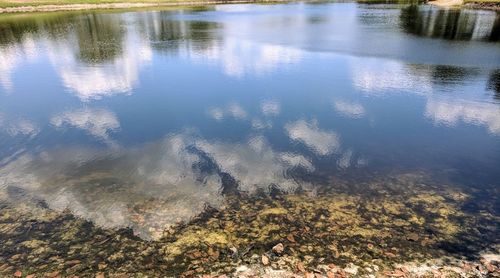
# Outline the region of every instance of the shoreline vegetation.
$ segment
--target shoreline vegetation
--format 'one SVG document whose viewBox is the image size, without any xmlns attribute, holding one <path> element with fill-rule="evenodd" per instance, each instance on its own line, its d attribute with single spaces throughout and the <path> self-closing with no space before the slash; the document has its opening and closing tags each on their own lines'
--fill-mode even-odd
<svg viewBox="0 0 500 278">
<path fill-rule="evenodd" d="M 106 0 L 102 1 L 98 0 L 0 0 L 0 14 L 40 12 L 69 11 L 94 10 L 101 9 L 120 9 L 141 8 L 164 7 L 196 6 L 203 5 L 228 4 L 259 3 L 278 3 L 291 2 L 288 0 Z M 485 9 L 500 10 L 500 0 L 434 0 L 427 3 L 441 7 L 461 7 Z M 377 0 L 369 0 L 367 1 L 358 1 L 362 3 L 381 2 Z"/>
</svg>

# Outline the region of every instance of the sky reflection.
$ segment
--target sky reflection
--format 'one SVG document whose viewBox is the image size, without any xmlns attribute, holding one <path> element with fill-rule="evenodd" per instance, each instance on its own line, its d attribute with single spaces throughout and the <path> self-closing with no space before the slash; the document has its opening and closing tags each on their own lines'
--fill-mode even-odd
<svg viewBox="0 0 500 278">
<path fill-rule="evenodd" d="M 232 190 L 247 193 L 311 189 L 332 177 L 396 171 L 417 171 L 463 177 L 473 185 L 498 183 L 500 159 L 499 53 L 497 40 L 498 14 L 480 11 L 446 12 L 425 6 L 401 6 L 390 8 L 350 3 L 311 5 L 297 3 L 288 5 L 230 5 L 211 7 L 200 10 L 116 13 L 70 13 L 43 18 L 27 17 L 7 17 L 0 20 L 0 196 L 6 200 L 38 200 L 57 210 L 65 209 L 105 227 L 131 227 L 143 238 L 157 238 L 156 230 L 196 216 L 207 206 L 224 206 L 224 194 Z M 446 33 L 454 18 L 465 33 Z M 135 209 L 145 203 L 149 210 L 140 212 Z M 408 22 L 408 16 L 414 13 L 418 22 Z"/>
</svg>

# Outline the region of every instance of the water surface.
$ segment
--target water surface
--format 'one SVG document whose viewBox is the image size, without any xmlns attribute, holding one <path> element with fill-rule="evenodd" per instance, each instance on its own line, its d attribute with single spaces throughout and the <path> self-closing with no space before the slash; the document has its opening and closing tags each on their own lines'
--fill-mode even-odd
<svg viewBox="0 0 500 278">
<path fill-rule="evenodd" d="M 323 204 L 322 194 L 373 197 L 372 186 L 397 183 L 402 195 L 423 183 L 432 186 L 434 196 L 440 196 L 439 192 L 461 192 L 469 198 L 456 209 L 470 214 L 489 213 L 490 235 L 478 240 L 478 252 L 498 242 L 498 191 L 500 173 L 500 14 L 489 11 L 461 9 L 446 10 L 424 5 L 333 3 L 313 4 L 296 3 L 275 5 L 226 5 L 166 11 L 57 13 L 34 15 L 4 15 L 0 17 L 0 199 L 4 207 L 22 206 L 24 211 L 37 211 L 36 206 L 60 213 L 67 212 L 100 227 L 108 229 L 130 228 L 139 239 L 160 239 L 165 229 L 190 221 L 210 208 L 223 211 L 229 199 L 243 196 L 308 193 L 318 196 L 318 204 Z M 390 197 L 399 195 L 376 188 L 376 192 Z M 17 252 L 2 250 L 4 260 Z"/>
</svg>

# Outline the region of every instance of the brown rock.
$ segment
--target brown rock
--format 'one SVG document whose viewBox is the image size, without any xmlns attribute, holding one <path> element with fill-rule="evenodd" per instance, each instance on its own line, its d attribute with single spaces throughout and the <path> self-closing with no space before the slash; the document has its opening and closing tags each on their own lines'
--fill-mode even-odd
<svg viewBox="0 0 500 278">
<path fill-rule="evenodd" d="M 13 274 L 15 277 L 22 277 L 22 272 L 18 270 Z"/>
<path fill-rule="evenodd" d="M 274 253 L 279 254 L 283 253 L 284 251 L 284 245 L 281 243 L 279 243 L 273 247 L 272 250 Z"/>
<path fill-rule="evenodd" d="M 327 272 L 326 273 L 327 277 L 330 278 L 335 278 L 335 274 L 333 272 L 329 271 Z"/>
<path fill-rule="evenodd" d="M 208 254 L 212 259 L 216 260 L 218 259 L 220 254 L 218 250 L 214 250 L 211 248 L 209 248 L 207 254 L 208 252 Z"/>
<path fill-rule="evenodd" d="M 267 256 L 263 255 L 262 254 L 261 260 L 264 266 L 265 264 L 265 266 L 269 265 L 269 258 Z"/>
<path fill-rule="evenodd" d="M 30 274 L 25 277 L 26 278 L 35 278 L 35 275 L 34 274 Z"/>
<path fill-rule="evenodd" d="M 337 272 L 338 276 L 344 278 L 342 277 L 346 277 L 348 276 L 346 272 L 342 269 L 339 269 Z"/>
<path fill-rule="evenodd" d="M 193 252 L 192 255 L 194 258 L 198 258 L 202 257 L 202 253 L 198 250 L 197 250 Z"/>
<path fill-rule="evenodd" d="M 390 258 L 394 258 L 398 256 L 397 255 L 393 253 L 389 252 L 385 252 L 384 254 L 388 257 Z"/>
<path fill-rule="evenodd" d="M 296 266 L 298 271 L 300 272 L 304 272 L 306 271 L 304 266 L 302 262 L 298 262 Z"/>
<path fill-rule="evenodd" d="M 472 264 L 471 264 L 467 262 L 463 262 L 462 265 L 462 269 L 468 272 L 469 271 L 471 271 L 473 267 Z"/>
<path fill-rule="evenodd" d="M 422 246 L 426 246 L 434 243 L 434 240 L 428 238 L 424 238 L 420 243 Z"/>
<path fill-rule="evenodd" d="M 293 235 L 294 234 L 288 234 L 287 236 L 287 240 L 293 243 L 297 242 L 296 241 Z"/>
<path fill-rule="evenodd" d="M 196 273 L 195 272 L 194 270 L 189 270 L 187 271 L 186 271 L 182 274 L 185 276 L 191 277 L 192 276 Z"/>
<path fill-rule="evenodd" d="M 370 243 L 368 243 L 367 246 L 368 249 L 371 250 L 374 248 L 374 245 Z"/>
<path fill-rule="evenodd" d="M 392 272 L 384 272 L 384 275 L 391 277 L 403 277 L 407 275 L 402 271 L 400 270 L 396 270 Z"/>
<path fill-rule="evenodd" d="M 70 260 L 72 261 L 68 261 L 67 260 L 66 265 L 70 266 L 79 264 L 82 262 L 79 260 Z"/>
<path fill-rule="evenodd" d="M 305 273 L 305 278 L 315 278 L 315 275 L 312 273 L 309 272 Z"/>
<path fill-rule="evenodd" d="M 105 277 L 104 273 L 97 273 L 95 278 L 105 278 Z"/>
<path fill-rule="evenodd" d="M 60 277 L 59 276 L 59 272 L 57 271 L 56 271 L 49 273 L 45 274 L 45 277 L 50 278 Z"/>
<path fill-rule="evenodd" d="M 414 233 L 411 233 L 407 235 L 406 238 L 409 241 L 418 241 L 419 237 L 418 234 Z"/>
<path fill-rule="evenodd" d="M 496 268 L 496 266 L 490 263 L 486 263 L 485 265 L 487 270 L 489 271 L 487 272 L 495 272 Z"/>
</svg>

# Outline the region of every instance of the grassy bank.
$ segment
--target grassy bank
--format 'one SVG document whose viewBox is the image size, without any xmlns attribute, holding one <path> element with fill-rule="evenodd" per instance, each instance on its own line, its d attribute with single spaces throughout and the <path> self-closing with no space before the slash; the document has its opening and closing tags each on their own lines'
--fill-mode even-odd
<svg viewBox="0 0 500 278">
<path fill-rule="evenodd" d="M 103 9 L 140 8 L 138 7 L 155 7 L 182 6 L 205 5 L 231 3 L 268 3 L 289 2 L 289 0 L 0 0 L 0 13 L 31 12 L 67 11 L 74 10 Z"/>
</svg>

